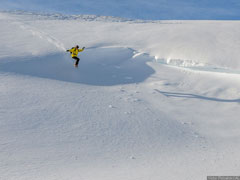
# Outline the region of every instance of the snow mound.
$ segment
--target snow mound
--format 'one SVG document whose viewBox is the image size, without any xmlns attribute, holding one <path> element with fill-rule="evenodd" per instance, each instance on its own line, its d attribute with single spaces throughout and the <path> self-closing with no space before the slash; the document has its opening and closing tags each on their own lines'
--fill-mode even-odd
<svg viewBox="0 0 240 180">
<path fill-rule="evenodd" d="M 150 75 L 154 73 L 154 70 L 145 63 L 150 60 L 150 57 L 143 55 L 133 58 L 133 50 L 126 48 L 94 48 L 90 49 L 87 49 L 79 55 L 81 59 L 77 69 L 73 67 L 74 62 L 68 54 L 59 53 L 57 54 L 51 54 L 43 56 L 37 57 L 24 57 L 20 60 L 19 58 L 7 59 L 1 61 L 0 71 L 14 73 L 58 80 L 63 81 L 86 84 L 91 85 L 96 85 L 105 86 L 122 84 L 137 83 L 141 82 L 148 78 Z"/>
</svg>

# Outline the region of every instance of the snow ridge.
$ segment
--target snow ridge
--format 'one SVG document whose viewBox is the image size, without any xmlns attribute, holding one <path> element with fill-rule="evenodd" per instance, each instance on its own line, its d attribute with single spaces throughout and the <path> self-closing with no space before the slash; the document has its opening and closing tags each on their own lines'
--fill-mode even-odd
<svg viewBox="0 0 240 180">
<path fill-rule="evenodd" d="M 16 15 L 28 16 L 34 19 L 47 20 L 77 20 L 92 21 L 96 21 L 115 22 L 129 22 L 140 21 L 144 22 L 144 20 L 135 20 L 124 18 L 109 16 L 91 15 L 83 14 L 85 15 L 67 15 L 59 13 L 40 13 L 27 11 L 15 10 L 9 10 L 7 11 L 0 11 L 1 12 L 8 13 Z"/>
</svg>

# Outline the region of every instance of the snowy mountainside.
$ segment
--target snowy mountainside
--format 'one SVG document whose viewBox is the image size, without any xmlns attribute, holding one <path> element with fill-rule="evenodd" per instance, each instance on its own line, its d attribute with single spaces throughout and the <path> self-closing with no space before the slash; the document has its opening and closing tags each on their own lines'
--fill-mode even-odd
<svg viewBox="0 0 240 180">
<path fill-rule="evenodd" d="M 205 179 L 209 175 L 237 175 L 240 167 L 239 156 L 239 129 L 240 125 L 239 118 L 240 65 L 238 52 L 240 44 L 239 21 L 133 21 L 123 20 L 119 21 L 104 17 L 93 18 L 65 16 L 18 13 L 0 12 L 0 19 L 0 153 L 0 179 L 13 180 L 43 179 L 52 180 L 102 179 L 106 180 L 115 179 L 165 179 L 196 180 Z M 80 60 L 78 69 L 73 66 L 74 62 L 65 50 L 77 44 L 87 48 L 79 54 Z"/>
<path fill-rule="evenodd" d="M 158 60 L 169 64 L 185 66 L 212 66 L 221 68 L 240 69 L 238 57 L 239 43 L 240 39 L 239 34 L 239 29 L 240 23 L 237 21 L 152 21 L 138 22 L 121 19 L 120 22 L 114 22 L 118 20 L 114 18 L 98 17 L 80 16 L 76 19 L 73 19 L 74 16 L 64 16 L 66 28 L 62 28 L 62 21 L 58 18 L 62 19 L 62 15 L 45 15 L 23 13 L 19 14 L 10 14 L 11 20 L 1 23 L 5 23 L 12 28 L 19 28 L 27 34 L 37 41 L 54 41 L 49 43 L 50 48 L 58 48 L 58 51 L 76 44 L 81 43 L 89 47 L 100 47 L 109 46 L 128 47 L 133 49 L 139 53 L 146 53 Z M 79 34 L 80 40 L 76 38 L 73 34 Z M 6 47 L 15 42 L 8 41 Z M 50 20 L 43 20 L 49 16 Z M 29 19 L 24 21 L 21 19 Z M 63 38 L 67 36 L 69 38 Z M 23 51 L 21 49 L 19 53 Z"/>
</svg>

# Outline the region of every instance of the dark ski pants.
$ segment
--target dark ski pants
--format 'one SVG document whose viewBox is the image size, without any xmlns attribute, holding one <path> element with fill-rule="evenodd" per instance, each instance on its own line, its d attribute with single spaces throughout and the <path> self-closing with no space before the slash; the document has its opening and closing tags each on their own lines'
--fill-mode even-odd
<svg viewBox="0 0 240 180">
<path fill-rule="evenodd" d="M 75 65 L 75 66 L 79 66 L 78 65 L 80 59 L 77 57 L 71 57 L 76 60 Z"/>
</svg>

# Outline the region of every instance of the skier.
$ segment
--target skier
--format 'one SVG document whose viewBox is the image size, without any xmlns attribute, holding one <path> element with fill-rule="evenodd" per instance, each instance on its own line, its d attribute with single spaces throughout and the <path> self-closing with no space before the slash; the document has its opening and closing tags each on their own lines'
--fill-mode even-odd
<svg viewBox="0 0 240 180">
<path fill-rule="evenodd" d="M 70 52 L 73 59 L 77 60 L 76 61 L 74 66 L 77 67 L 78 67 L 79 60 L 80 60 L 77 56 L 79 52 L 81 52 L 86 48 L 84 47 L 81 49 L 80 50 L 78 45 L 76 45 L 76 46 L 66 51 L 69 52 Z"/>
</svg>

